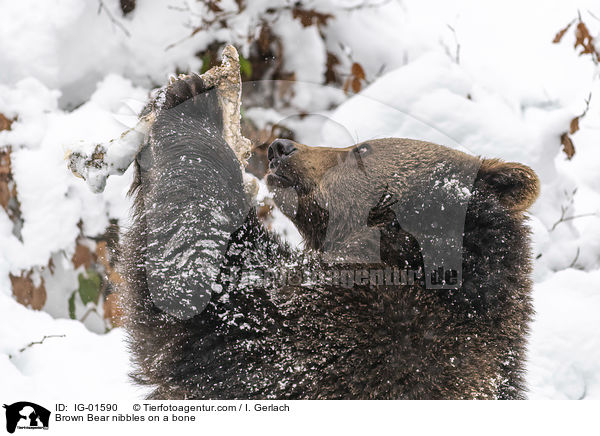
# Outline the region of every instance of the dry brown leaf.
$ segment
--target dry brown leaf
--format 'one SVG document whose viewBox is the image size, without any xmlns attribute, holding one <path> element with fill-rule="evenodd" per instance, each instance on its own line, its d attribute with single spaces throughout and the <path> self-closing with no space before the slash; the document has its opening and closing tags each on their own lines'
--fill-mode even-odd
<svg viewBox="0 0 600 436">
<path fill-rule="evenodd" d="M 10 174 L 11 173 L 11 169 L 10 150 L 6 150 L 4 151 L 0 151 L 0 176 L 6 176 Z"/>
<path fill-rule="evenodd" d="M 11 158 L 10 160 L 11 146 L 0 152 L 0 205 L 6 212 L 9 218 L 18 229 L 22 224 L 20 206 L 17 197 L 17 188 L 12 176 L 11 167 Z"/>
<path fill-rule="evenodd" d="M 5 209 L 7 209 L 9 202 L 12 197 L 13 190 L 10 186 L 12 178 L 11 173 L 10 150 L 5 151 L 0 151 L 0 205 Z"/>
<path fill-rule="evenodd" d="M 570 160 L 573 156 L 575 154 L 575 150 L 574 145 L 570 137 L 569 136 L 566 132 L 561 135 L 561 143 L 563 146 L 563 150 L 567 156 L 568 159 Z"/>
<path fill-rule="evenodd" d="M 340 63 L 339 59 L 331 52 L 327 52 L 327 59 L 325 77 L 325 83 L 337 83 L 337 75 L 335 69 Z"/>
<path fill-rule="evenodd" d="M 313 9 L 303 9 L 299 7 L 294 7 L 292 10 L 292 15 L 294 19 L 298 19 L 304 27 L 315 25 L 319 26 L 326 25 L 329 19 L 333 18 L 333 15 L 326 13 L 321 13 Z"/>
<path fill-rule="evenodd" d="M 96 256 L 98 260 L 104 267 L 109 280 L 111 282 L 118 285 L 123 281 L 120 275 L 115 271 L 110 262 L 110 257 L 108 249 L 107 241 L 102 240 L 97 242 L 96 249 Z"/>
<path fill-rule="evenodd" d="M 575 133 L 579 130 L 579 122 L 580 116 L 576 116 L 578 117 L 573 118 L 570 123 L 570 127 L 569 132 L 571 135 Z"/>
<path fill-rule="evenodd" d="M 221 12 L 222 12 L 222 10 L 218 5 L 219 0 L 209 0 L 206 4 L 209 10 L 216 13 Z"/>
<path fill-rule="evenodd" d="M 565 34 L 569 29 L 573 23 L 573 21 L 571 21 L 567 26 L 559 31 L 555 36 L 552 42 L 555 43 L 559 43 L 562 39 Z"/>
<path fill-rule="evenodd" d="M 361 81 L 358 77 L 354 77 L 352 80 L 351 84 L 352 86 L 352 90 L 355 94 L 356 93 L 360 92 L 362 86 Z"/>
<path fill-rule="evenodd" d="M 9 275 L 12 287 L 12 292 L 18 302 L 25 306 L 29 306 L 35 310 L 41 310 L 46 302 L 47 295 L 43 280 L 41 281 L 40 285 L 36 287 L 33 282 L 29 277 L 30 273 L 25 276 L 14 276 L 10 273 Z"/>
<path fill-rule="evenodd" d="M 595 53 L 595 49 L 593 45 L 593 39 L 587 27 L 583 21 L 579 21 L 576 28 L 575 33 L 576 40 L 574 46 L 576 48 L 581 45 L 582 50 L 579 55 L 586 54 L 591 54 Z"/>
<path fill-rule="evenodd" d="M 122 278 L 117 272 L 113 271 L 108 275 L 110 282 L 116 285 L 123 283 L 123 279 Z"/>
<path fill-rule="evenodd" d="M 107 243 L 106 241 L 102 240 L 97 242 L 96 247 L 96 255 L 101 264 L 108 270 L 111 269 L 108 252 Z"/>
<path fill-rule="evenodd" d="M 103 306 L 104 316 L 105 319 L 109 319 L 113 326 L 122 326 L 123 311 L 119 304 L 119 300 L 117 294 L 111 293 L 105 298 Z"/>
<path fill-rule="evenodd" d="M 578 19 L 574 20 L 556 34 L 553 42 L 556 43 L 560 42 L 573 23 L 577 21 L 574 33 L 575 38 L 574 49 L 581 48 L 579 55 L 590 54 L 596 64 L 600 62 L 600 52 L 596 49 L 593 38 L 586 24 L 582 20 L 580 15 Z"/>
<path fill-rule="evenodd" d="M 2 114 L 0 112 L 0 131 L 6 130 L 10 130 L 11 129 L 11 125 L 13 121 L 7 118 Z"/>
<path fill-rule="evenodd" d="M 363 80 L 367 79 L 366 78 L 365 72 L 363 68 L 359 63 L 355 62 L 352 65 L 351 70 L 351 74 L 357 78 Z"/>
<path fill-rule="evenodd" d="M 267 23 L 263 23 L 257 41 L 259 50 L 261 54 L 268 53 L 272 38 L 271 34 L 271 30 Z"/>
<path fill-rule="evenodd" d="M 579 22 L 576 27 L 575 32 L 576 41 L 575 42 L 575 48 L 579 45 L 584 45 L 586 39 L 590 36 L 587 27 L 583 21 L 579 21 Z"/>
<path fill-rule="evenodd" d="M 72 262 L 75 269 L 76 269 L 82 265 L 84 265 L 87 270 L 90 267 L 93 260 L 93 255 L 90 249 L 86 246 L 81 244 L 77 244 L 76 247 L 75 252 L 72 258 Z"/>
<path fill-rule="evenodd" d="M 351 88 L 353 93 L 358 93 L 362 88 L 362 83 L 366 78 L 366 76 L 363 68 L 358 62 L 353 62 L 350 74 L 346 80 L 343 87 L 344 93 L 348 94 L 348 93 Z"/>
<path fill-rule="evenodd" d="M 9 188 L 7 183 L 4 183 L 1 179 L 0 182 L 0 206 L 5 209 L 7 208 L 11 197 L 11 193 L 10 188 Z"/>
</svg>

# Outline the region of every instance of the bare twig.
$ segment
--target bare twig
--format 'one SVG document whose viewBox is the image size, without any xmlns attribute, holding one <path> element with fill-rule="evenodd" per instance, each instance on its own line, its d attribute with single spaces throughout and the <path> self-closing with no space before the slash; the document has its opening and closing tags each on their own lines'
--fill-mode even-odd
<svg viewBox="0 0 600 436">
<path fill-rule="evenodd" d="M 64 335 L 46 335 L 39 341 L 33 341 L 28 344 L 22 348 L 17 351 L 21 353 L 35 345 L 39 345 L 43 344 L 46 339 L 53 338 L 63 338 L 67 336 L 63 334 Z M 9 359 L 11 359 L 15 356 L 9 355 Z"/>
<path fill-rule="evenodd" d="M 582 400 L 587 396 L 587 392 L 588 388 L 585 378 L 584 379 L 584 387 L 583 391 L 581 395 L 578 399 L 578 400 Z"/>
<path fill-rule="evenodd" d="M 171 9 L 188 13 L 193 16 L 201 17 L 201 23 L 192 27 L 192 33 L 168 45 L 165 49 L 165 52 L 189 39 L 193 38 L 197 33 L 203 30 L 209 30 L 212 26 L 217 25 L 223 27 L 227 19 L 238 15 L 245 7 L 238 3 L 238 10 L 229 10 L 217 12 L 211 10 L 206 14 L 197 14 L 191 11 L 189 7 L 168 6 Z M 261 13 L 260 20 L 271 24 L 275 21 L 277 21 L 283 12 L 292 12 L 302 10 L 310 11 L 312 13 L 319 13 L 312 5 L 304 4 L 301 0 L 290 4 L 273 7 L 269 6 Z M 377 9 L 393 1 L 391 0 L 385 0 L 377 1 L 363 0 L 354 5 L 337 7 L 336 10 L 347 13 L 367 9 Z M 240 40 L 252 40 L 252 36 L 255 31 L 255 26 L 251 25 L 246 31 L 239 35 Z M 332 14 L 329 13 L 320 13 L 323 16 Z M 275 17 L 269 21 L 268 17 Z M 319 27 L 318 22 L 315 26 Z M 205 17 L 210 16 L 210 18 Z"/>
<path fill-rule="evenodd" d="M 584 117 L 587 113 L 588 112 L 592 96 L 592 95 L 591 91 L 588 96 L 585 100 L 586 106 L 583 112 L 579 117 L 580 118 Z"/>
<path fill-rule="evenodd" d="M 447 26 L 451 31 L 453 35 L 455 42 L 455 54 L 454 59 L 457 64 L 460 64 L 460 52 L 461 46 L 458 40 L 458 38 L 455 30 L 451 25 L 447 24 Z"/>
<path fill-rule="evenodd" d="M 98 313 L 95 307 L 90 307 L 84 314 L 80 319 L 79 321 L 83 323 L 87 318 L 89 315 L 89 314 L 93 312 Z"/>
<path fill-rule="evenodd" d="M 551 227 L 550 231 L 553 231 L 556 227 L 560 223 L 580 218 L 585 217 L 594 216 L 598 216 L 598 214 L 596 213 L 587 213 L 583 214 L 575 215 L 567 217 L 561 216 L 561 218 Z"/>
<path fill-rule="evenodd" d="M 342 10 L 346 11 L 350 11 L 374 8 L 378 8 L 386 4 L 391 3 L 391 0 L 385 0 L 377 2 L 363 1 L 361 2 L 351 6 L 341 7 Z"/>
<path fill-rule="evenodd" d="M 587 10 L 588 14 L 595 19 L 599 21 L 600 21 L 600 18 L 597 17 L 599 16 L 597 16 L 589 10 Z"/>
<path fill-rule="evenodd" d="M 577 251 L 575 257 L 569 266 L 569 268 L 573 268 L 575 265 L 579 257 L 580 253 L 580 247 L 577 247 Z"/>
<path fill-rule="evenodd" d="M 98 0 L 99 4 L 98 10 L 98 14 L 100 14 L 103 9 L 106 13 L 108 17 L 113 23 L 115 25 L 122 30 L 127 37 L 131 36 L 129 31 L 126 29 L 124 25 L 115 18 L 111 12 L 106 6 L 103 1 L 104 0 Z"/>
<path fill-rule="evenodd" d="M 586 213 L 568 216 L 567 215 L 572 206 L 574 202 L 574 197 L 577 192 L 577 187 L 570 193 L 565 190 L 564 193 L 568 200 L 566 205 L 561 205 L 561 214 L 559 218 L 552 226 L 548 231 L 551 232 L 561 223 L 584 217 L 594 216 L 598 216 L 598 212 Z"/>
</svg>

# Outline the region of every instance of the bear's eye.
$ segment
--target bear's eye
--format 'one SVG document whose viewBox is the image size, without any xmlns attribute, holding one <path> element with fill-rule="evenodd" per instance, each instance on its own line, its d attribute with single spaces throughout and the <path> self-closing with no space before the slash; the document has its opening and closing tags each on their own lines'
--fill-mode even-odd
<svg viewBox="0 0 600 436">
<path fill-rule="evenodd" d="M 354 150 L 354 152 L 362 157 L 366 156 L 371 150 L 371 147 L 369 143 L 365 143 L 358 145 Z"/>
</svg>

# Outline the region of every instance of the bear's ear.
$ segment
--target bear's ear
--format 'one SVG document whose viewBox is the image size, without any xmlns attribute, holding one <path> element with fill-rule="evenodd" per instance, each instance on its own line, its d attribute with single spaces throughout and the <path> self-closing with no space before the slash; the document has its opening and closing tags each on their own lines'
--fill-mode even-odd
<svg viewBox="0 0 600 436">
<path fill-rule="evenodd" d="M 522 164 L 511 162 L 504 162 L 498 159 L 484 159 L 479 170 L 477 178 L 485 182 L 498 196 L 501 202 L 511 209 L 517 211 L 523 211 L 530 207 L 539 195 L 540 183 L 538 177 L 532 169 Z"/>
</svg>

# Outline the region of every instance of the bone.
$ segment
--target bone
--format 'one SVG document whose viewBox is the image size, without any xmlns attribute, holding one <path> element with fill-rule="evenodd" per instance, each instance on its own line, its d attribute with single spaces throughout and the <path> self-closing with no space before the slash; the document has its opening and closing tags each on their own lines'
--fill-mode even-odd
<svg viewBox="0 0 600 436">
<path fill-rule="evenodd" d="M 109 176 L 123 174 L 131 164 L 147 140 L 151 127 L 163 104 L 166 86 L 152 92 L 149 102 L 139 115 L 137 124 L 132 128 L 125 131 L 118 137 L 107 142 L 96 144 L 82 142 L 70 145 L 66 157 L 69 168 L 75 176 L 83 178 L 93 192 L 102 192 L 106 185 L 106 181 Z M 251 142 L 241 134 L 241 81 L 238 52 L 233 46 L 229 45 L 223 49 L 221 65 L 213 67 L 200 76 L 208 86 L 215 86 L 223 114 L 224 129 L 223 136 L 228 145 L 233 149 L 240 163 L 240 167 L 244 173 L 244 188 L 250 197 L 254 197 L 258 189 L 257 180 L 245 173 L 244 169 L 251 154 Z M 177 79 L 170 77 L 169 84 Z M 185 78 L 185 75 L 179 75 L 179 79 Z"/>
</svg>

